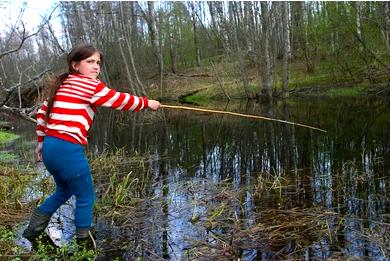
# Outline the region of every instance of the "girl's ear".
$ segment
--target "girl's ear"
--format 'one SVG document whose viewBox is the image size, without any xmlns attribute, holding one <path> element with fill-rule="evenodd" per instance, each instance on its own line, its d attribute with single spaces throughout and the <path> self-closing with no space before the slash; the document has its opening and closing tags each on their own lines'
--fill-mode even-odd
<svg viewBox="0 0 390 261">
<path fill-rule="evenodd" d="M 71 66 L 72 69 L 76 72 L 78 72 L 79 68 L 78 67 L 78 63 L 74 61 L 72 61 Z"/>
</svg>

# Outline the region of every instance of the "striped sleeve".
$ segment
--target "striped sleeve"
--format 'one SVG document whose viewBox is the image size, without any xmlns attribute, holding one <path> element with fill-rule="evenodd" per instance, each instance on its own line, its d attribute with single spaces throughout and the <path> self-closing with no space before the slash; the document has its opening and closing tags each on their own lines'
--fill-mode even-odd
<svg viewBox="0 0 390 261">
<path fill-rule="evenodd" d="M 38 111 L 37 110 L 36 117 L 37 123 L 36 130 L 37 138 L 38 142 L 43 142 L 45 134 L 46 129 L 46 124 L 45 120 L 47 107 L 47 100 L 44 101 L 44 102 Z"/>
<path fill-rule="evenodd" d="M 104 83 L 99 83 L 96 88 L 94 93 L 91 99 L 91 104 L 95 105 L 100 106 L 108 107 L 113 109 L 137 111 L 148 108 L 148 97 L 140 97 L 132 95 L 128 93 L 119 92 L 113 89 L 106 87 Z"/>
</svg>

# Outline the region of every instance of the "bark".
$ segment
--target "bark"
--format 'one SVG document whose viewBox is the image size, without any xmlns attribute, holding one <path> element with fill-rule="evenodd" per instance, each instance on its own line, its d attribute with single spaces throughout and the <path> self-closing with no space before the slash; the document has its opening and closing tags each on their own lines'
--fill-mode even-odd
<svg viewBox="0 0 390 261">
<path fill-rule="evenodd" d="M 199 67 L 201 66 L 200 55 L 200 51 L 199 47 L 197 30 L 196 17 L 196 12 L 195 8 L 194 3 L 190 2 L 189 4 L 191 8 L 192 22 L 194 39 L 195 53 L 196 62 L 196 66 Z"/>
<path fill-rule="evenodd" d="M 307 28 L 308 24 L 307 23 L 308 18 L 307 17 L 307 13 L 305 5 L 305 2 L 299 2 L 300 12 L 300 22 L 301 20 L 300 26 L 302 33 L 301 42 L 301 46 L 303 50 L 303 53 L 306 64 L 306 71 L 309 73 L 313 73 L 315 69 L 314 66 L 313 61 L 312 63 L 309 50 L 309 46 Z"/>
<path fill-rule="evenodd" d="M 132 92 L 137 95 L 139 94 L 138 90 L 135 85 L 130 72 L 129 65 L 127 61 L 127 58 L 125 54 L 122 46 L 122 42 L 124 42 L 124 38 L 123 37 L 119 37 L 118 33 L 118 29 L 115 22 L 116 18 L 114 15 L 113 9 L 112 6 L 113 3 L 110 3 L 111 15 L 112 16 L 111 23 L 115 37 L 116 38 L 118 39 L 118 44 L 123 62 L 125 68 L 126 76 L 126 77 L 130 84 L 129 85 L 131 92 Z"/>
<path fill-rule="evenodd" d="M 237 9 L 234 2 L 229 2 L 229 10 L 230 16 L 232 16 L 234 20 L 235 29 L 233 33 L 236 49 L 237 58 L 238 58 L 240 72 L 241 78 L 243 85 L 244 90 L 247 98 L 251 97 L 250 96 L 248 89 L 248 79 L 247 74 L 245 68 L 244 60 L 241 47 L 238 38 L 239 24 L 238 26 L 239 22 L 237 11 Z"/>
<path fill-rule="evenodd" d="M 289 36 L 288 15 L 288 2 L 281 2 L 282 11 L 283 37 L 283 53 L 282 72 L 283 96 L 284 98 L 288 98 L 289 94 L 288 85 L 288 72 L 289 46 L 289 40 L 288 42 Z"/>
<path fill-rule="evenodd" d="M 216 15 L 218 19 L 218 27 L 219 27 L 222 38 L 223 45 L 226 52 L 227 56 L 229 62 L 232 62 L 232 56 L 231 37 L 230 26 L 227 25 L 227 23 L 223 9 L 223 4 L 220 2 L 214 2 L 214 6 L 216 10 Z"/>
<path fill-rule="evenodd" d="M 256 39 L 255 34 L 256 36 L 256 28 L 254 18 L 253 6 L 251 2 L 244 2 L 245 23 L 245 26 L 244 31 L 247 32 L 246 35 L 246 41 L 248 56 L 251 59 L 252 63 L 256 63 L 254 62 L 259 58 L 257 58 Z"/>
<path fill-rule="evenodd" d="M 209 1 L 208 4 L 209 10 L 211 21 L 212 28 L 215 32 L 216 31 L 218 30 L 216 21 L 215 20 L 215 16 L 214 3 L 213 1 Z"/>
<path fill-rule="evenodd" d="M 154 2 L 148 0 L 147 4 L 148 6 L 148 10 L 146 14 L 141 7 L 139 7 L 147 23 L 151 42 L 152 47 L 154 56 L 158 65 L 159 71 L 161 73 L 163 72 L 162 55 L 160 49 L 160 45 L 157 37 L 158 35 L 155 17 L 154 16 Z"/>
<path fill-rule="evenodd" d="M 119 3 L 120 8 L 120 12 L 121 20 L 122 30 L 124 34 L 125 41 L 129 55 L 130 59 L 130 66 L 134 75 L 133 83 L 136 85 L 136 89 L 140 91 L 142 95 L 146 95 L 146 92 L 139 78 L 137 70 L 135 66 L 133 51 L 131 39 L 131 38 L 128 36 L 133 34 L 130 30 L 130 33 L 127 32 L 127 27 L 131 30 L 132 25 L 130 23 L 130 26 L 125 26 L 127 20 L 124 15 L 124 11 L 123 2 Z"/>
<path fill-rule="evenodd" d="M 169 18 L 168 25 L 169 43 L 169 52 L 171 64 L 171 72 L 175 74 L 177 73 L 177 69 L 176 65 L 177 63 L 176 56 L 176 52 L 174 42 L 175 42 L 175 38 L 172 27 L 170 19 Z"/>
<path fill-rule="evenodd" d="M 69 15 L 72 24 L 74 24 L 71 40 L 73 46 L 77 45 L 81 41 L 86 41 L 86 36 L 83 23 L 81 14 L 80 13 L 80 8 L 79 3 L 75 2 L 70 2 L 71 4 L 71 11 Z"/>
<path fill-rule="evenodd" d="M 388 1 L 386 1 L 384 2 L 385 20 L 385 24 L 384 28 L 385 28 L 384 34 L 385 42 L 389 55 L 390 53 L 390 6 Z"/>
<path fill-rule="evenodd" d="M 356 31 L 359 38 L 364 39 L 362 38 L 362 34 L 361 17 L 361 3 L 359 2 L 355 2 L 354 4 L 356 11 Z"/>
<path fill-rule="evenodd" d="M 262 42 L 263 64 L 263 85 L 262 87 L 260 96 L 265 96 L 263 97 L 270 100 L 272 99 L 271 80 L 270 58 L 269 51 L 269 16 L 268 3 L 266 2 L 261 2 L 261 11 L 262 17 L 261 21 L 262 27 Z"/>
</svg>

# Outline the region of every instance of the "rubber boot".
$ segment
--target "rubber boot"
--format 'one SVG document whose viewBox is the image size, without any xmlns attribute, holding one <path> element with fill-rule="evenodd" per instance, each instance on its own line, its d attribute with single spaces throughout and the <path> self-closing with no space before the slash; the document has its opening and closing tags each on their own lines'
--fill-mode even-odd
<svg viewBox="0 0 390 261">
<path fill-rule="evenodd" d="M 95 238 L 91 230 L 91 228 L 76 228 L 76 242 L 78 246 L 82 249 L 87 251 L 89 250 L 93 250 L 95 251 L 97 247 Z"/>
<path fill-rule="evenodd" d="M 24 237 L 30 241 L 33 250 L 37 251 L 39 247 L 39 243 L 40 244 L 48 245 L 50 249 L 51 248 L 57 248 L 57 247 L 52 240 L 44 231 L 50 221 L 51 215 L 41 212 L 37 207 L 32 213 L 28 227 L 24 230 L 23 234 L 23 238 Z"/>
</svg>

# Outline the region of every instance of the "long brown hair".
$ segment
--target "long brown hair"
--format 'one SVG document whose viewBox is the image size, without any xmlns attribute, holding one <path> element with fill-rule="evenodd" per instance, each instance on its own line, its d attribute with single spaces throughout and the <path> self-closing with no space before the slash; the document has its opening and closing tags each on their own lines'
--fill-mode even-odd
<svg viewBox="0 0 390 261">
<path fill-rule="evenodd" d="M 79 62 L 91 56 L 96 53 L 99 53 L 101 63 L 103 63 L 103 56 L 101 51 L 91 45 L 87 44 L 83 44 L 81 45 L 75 46 L 67 56 L 68 72 L 62 74 L 56 77 L 49 79 L 45 86 L 46 95 L 44 97 L 48 97 L 48 103 L 46 112 L 45 121 L 47 124 L 51 110 L 53 106 L 54 100 L 55 95 L 58 89 L 66 78 L 72 73 L 78 73 L 73 69 L 72 64 L 74 62 Z"/>
</svg>

